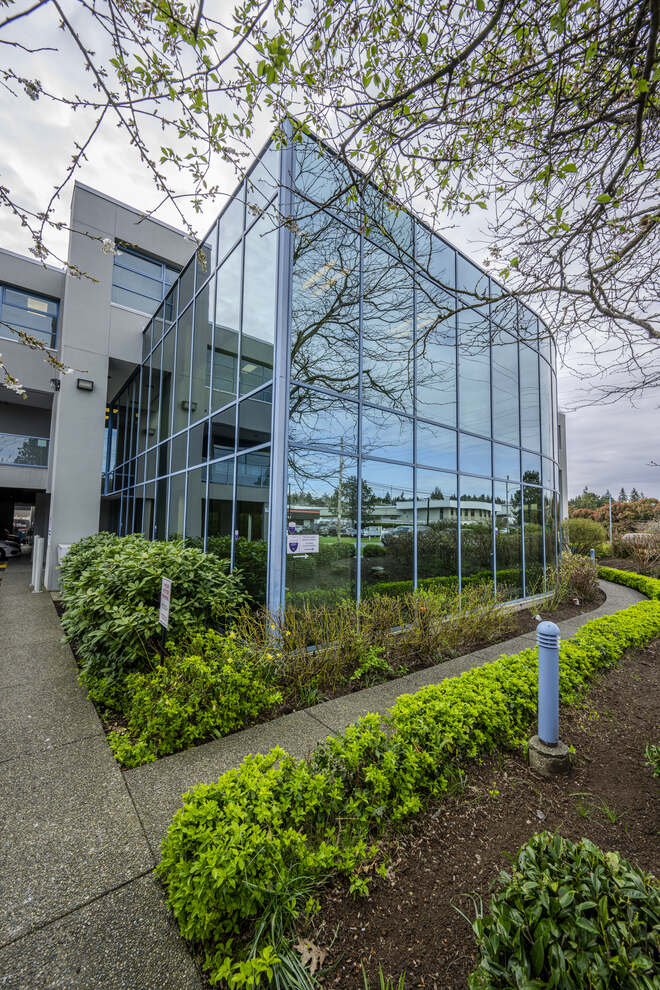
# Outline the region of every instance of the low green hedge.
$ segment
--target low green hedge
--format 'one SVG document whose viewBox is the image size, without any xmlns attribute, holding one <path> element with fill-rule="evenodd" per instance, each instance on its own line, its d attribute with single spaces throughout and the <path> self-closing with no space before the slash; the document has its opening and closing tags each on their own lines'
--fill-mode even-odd
<svg viewBox="0 0 660 990">
<path fill-rule="evenodd" d="M 366 599 L 378 595 L 386 595 L 392 597 L 403 596 L 412 592 L 412 581 L 395 581 L 393 582 L 378 582 L 368 585 L 363 582 L 362 591 L 362 597 Z M 447 589 L 454 590 L 458 587 L 458 577 L 454 575 L 418 579 L 418 589 L 429 590 Z M 489 569 L 462 577 L 462 586 L 487 583 L 493 581 L 493 573 Z M 497 572 L 498 584 L 520 584 L 522 580 L 522 570 L 513 568 Z"/>
<path fill-rule="evenodd" d="M 526 739 L 537 712 L 537 651 L 530 648 L 399 698 L 386 716 L 367 715 L 340 735 L 321 742 L 308 760 L 297 760 L 278 748 L 265 755 L 252 755 L 211 785 L 201 785 L 188 792 L 163 841 L 163 857 L 158 871 L 167 888 L 168 900 L 184 937 L 204 946 L 211 983 L 226 979 L 230 987 L 259 986 L 262 971 L 279 965 L 269 919 L 291 901 L 291 892 L 302 877 L 312 889 L 333 874 L 348 874 L 353 892 L 367 892 L 369 868 L 379 858 L 376 840 L 388 823 L 398 823 L 421 810 L 428 798 L 442 794 L 459 766 L 496 748 L 518 746 Z M 591 621 L 560 647 L 560 699 L 574 704 L 594 675 L 619 661 L 628 648 L 644 645 L 660 634 L 660 602 L 645 600 L 615 615 Z"/>
<path fill-rule="evenodd" d="M 632 588 L 647 596 L 650 599 L 660 600 L 660 580 L 650 577 L 631 572 L 603 566 L 599 568 L 598 573 L 600 578 Z"/>
<path fill-rule="evenodd" d="M 660 971 L 660 886 L 656 878 L 641 872 L 615 852 L 604 853 L 586 838 L 577 843 L 546 832 L 536 835 L 518 851 L 511 870 L 500 874 L 497 890 L 490 901 L 488 915 L 478 915 L 473 926 L 480 954 L 479 964 L 469 979 L 470 990 L 504 990 L 508 988 L 560 988 L 566 990 L 657 990 Z"/>
</svg>

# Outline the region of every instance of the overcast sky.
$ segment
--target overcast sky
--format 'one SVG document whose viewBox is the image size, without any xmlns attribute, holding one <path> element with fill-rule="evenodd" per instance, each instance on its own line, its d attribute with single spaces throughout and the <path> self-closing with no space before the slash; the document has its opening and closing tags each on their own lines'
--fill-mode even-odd
<svg viewBox="0 0 660 990">
<path fill-rule="evenodd" d="M 660 497 L 660 468 L 648 466 L 651 459 L 660 462 L 660 396 L 656 393 L 634 407 L 626 403 L 585 407 L 568 413 L 567 436 L 569 497 L 586 487 L 598 491 L 636 488 L 646 494 Z M 70 160 L 74 141 L 85 136 L 86 117 L 43 98 L 33 102 L 22 93 L 18 99 L 0 89 L 0 131 L 3 135 L 4 152 L 0 161 L 0 181 L 23 206 L 36 211 L 45 208 L 57 177 L 61 177 Z M 152 179 L 118 128 L 109 122 L 97 135 L 77 176 L 80 181 L 148 212 L 160 201 Z M 66 50 L 56 56 L 40 56 L 39 75 L 45 85 L 59 91 L 69 86 L 78 91 L 87 83 L 74 51 Z M 28 235 L 8 212 L 0 208 L 1 246 L 19 253 L 28 253 L 31 243 Z M 48 6 L 30 18 L 32 44 L 61 44 L 62 34 L 56 31 Z M 569 410 L 586 386 L 564 367 L 559 374 L 560 407 Z M 478 259 L 482 254 L 479 232 L 454 228 L 446 234 L 451 241 Z M 220 199 L 207 204 L 200 215 L 187 208 L 187 217 L 200 236 L 204 234 L 223 205 Z M 221 161 L 215 165 L 211 179 L 229 195 L 236 181 L 232 168 Z M 65 255 L 66 234 L 60 232 L 47 240 L 51 249 Z M 160 219 L 181 226 L 173 207 L 167 207 L 157 214 Z M 60 218 L 67 220 L 71 189 L 61 197 Z M 35 63 L 26 59 L 20 69 L 31 78 L 35 75 Z M 266 130 L 255 139 L 255 148 L 267 137 Z"/>
</svg>

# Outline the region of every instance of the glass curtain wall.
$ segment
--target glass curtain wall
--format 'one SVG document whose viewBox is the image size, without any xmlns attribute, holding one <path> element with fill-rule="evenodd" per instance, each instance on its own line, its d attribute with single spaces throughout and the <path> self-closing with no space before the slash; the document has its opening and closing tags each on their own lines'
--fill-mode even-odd
<svg viewBox="0 0 660 990">
<path fill-rule="evenodd" d="M 145 329 L 142 366 L 109 406 L 105 493 L 117 506 L 118 530 L 160 539 L 182 539 L 218 554 L 240 569 L 254 602 L 265 602 L 270 540 L 282 541 L 268 604 L 336 602 L 427 587 L 493 582 L 508 600 L 544 590 L 546 569 L 557 556 L 556 347 L 550 333 L 535 316 L 441 238 L 403 210 L 394 209 L 362 176 L 347 169 L 310 137 L 281 152 L 269 145 L 249 172 Z M 280 189 L 280 163 L 293 163 L 293 192 Z M 292 210 L 294 224 L 279 226 L 281 204 Z M 277 299 L 277 289 L 289 274 L 290 300 Z M 272 418 L 289 425 L 272 437 Z"/>
<path fill-rule="evenodd" d="M 556 374 L 554 341 L 533 313 L 502 292 L 483 272 L 405 212 L 394 208 L 310 138 L 296 149 L 291 317 L 288 464 L 286 503 L 287 546 L 284 602 L 331 601 L 431 586 L 493 581 L 508 600 L 543 590 L 546 566 L 556 561 L 556 459 L 553 396 Z"/>
</svg>

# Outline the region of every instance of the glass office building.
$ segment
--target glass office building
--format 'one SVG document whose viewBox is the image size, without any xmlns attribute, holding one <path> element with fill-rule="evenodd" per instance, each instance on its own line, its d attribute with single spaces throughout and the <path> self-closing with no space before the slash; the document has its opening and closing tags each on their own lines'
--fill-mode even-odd
<svg viewBox="0 0 660 990">
<path fill-rule="evenodd" d="M 144 331 L 143 360 L 109 409 L 105 493 L 117 531 L 161 539 L 181 538 L 225 556 L 242 571 L 253 598 L 276 610 L 287 602 L 327 602 L 438 584 L 490 581 L 510 600 L 544 591 L 546 566 L 556 561 L 558 497 L 556 347 L 552 335 L 534 313 L 509 296 L 479 268 L 405 210 L 397 210 L 359 174 L 352 174 L 312 137 L 281 148 L 270 142 L 228 203 L 203 244 L 178 277 Z"/>
</svg>

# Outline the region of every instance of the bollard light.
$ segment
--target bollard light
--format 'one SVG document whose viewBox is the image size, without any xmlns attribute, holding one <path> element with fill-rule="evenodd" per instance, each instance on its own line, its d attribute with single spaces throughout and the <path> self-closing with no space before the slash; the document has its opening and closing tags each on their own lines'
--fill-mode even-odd
<svg viewBox="0 0 660 990">
<path fill-rule="evenodd" d="M 529 761 L 533 769 L 545 777 L 570 771 L 570 756 L 568 747 L 559 740 L 558 725 L 559 717 L 559 653 L 560 631 L 557 625 L 549 621 L 542 621 L 537 627 L 538 659 L 538 734 L 529 740 Z"/>
<path fill-rule="evenodd" d="M 591 560 L 595 562 L 595 549 L 593 548 L 590 549 L 590 554 Z"/>
<path fill-rule="evenodd" d="M 559 738 L 558 727 L 559 681 L 558 671 L 560 631 L 555 623 L 548 621 L 542 621 L 537 628 L 538 658 L 538 738 L 547 745 L 556 746 Z"/>
</svg>

